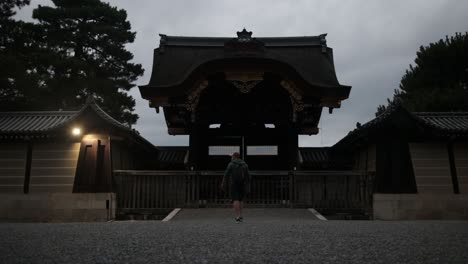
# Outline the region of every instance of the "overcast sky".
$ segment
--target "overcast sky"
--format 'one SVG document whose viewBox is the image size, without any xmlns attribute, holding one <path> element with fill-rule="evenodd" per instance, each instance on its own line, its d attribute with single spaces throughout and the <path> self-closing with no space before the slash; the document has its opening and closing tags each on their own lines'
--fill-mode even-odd
<svg viewBox="0 0 468 264">
<path fill-rule="evenodd" d="M 328 33 L 327 43 L 333 50 L 337 76 L 341 84 L 352 86 L 350 97 L 342 103 L 342 107 L 331 114 L 325 108 L 319 125 L 320 133 L 314 136 L 300 136 L 300 146 L 331 146 L 354 128 L 357 122 L 364 123 L 372 119 L 378 105 L 386 103 L 386 98 L 391 97 L 408 65 L 414 63 L 416 52 L 421 46 L 459 32 L 468 32 L 468 1 L 460 0 L 447 1 L 439 0 L 415 0 L 411 1 L 395 0 L 342 1 L 286 0 L 269 1 L 263 0 L 236 0 L 228 1 L 216 0 L 196 1 L 112 0 L 110 4 L 126 10 L 133 29 L 137 33 L 135 42 L 127 47 L 135 56 L 134 61 L 143 65 L 145 73 L 135 84 L 143 85 L 148 83 L 152 69 L 153 49 L 159 47 L 159 33 L 170 35 L 236 37 L 236 32 L 245 28 L 253 33 L 254 37 L 302 36 Z M 156 145 L 188 145 L 188 136 L 169 136 L 162 112 L 158 115 L 140 95 L 136 86 L 130 93 L 136 100 L 136 112 L 140 116 L 136 128 L 143 136 Z M 20 19 L 31 20 L 32 9 L 38 5 L 52 5 L 51 0 L 31 0 L 31 5 L 17 13 Z"/>
</svg>

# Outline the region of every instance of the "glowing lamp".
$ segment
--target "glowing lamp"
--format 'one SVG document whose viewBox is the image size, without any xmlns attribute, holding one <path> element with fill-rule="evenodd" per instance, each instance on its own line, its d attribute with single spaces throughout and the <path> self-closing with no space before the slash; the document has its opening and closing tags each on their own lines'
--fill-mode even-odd
<svg viewBox="0 0 468 264">
<path fill-rule="evenodd" d="M 79 136 L 81 133 L 81 129 L 79 128 L 73 128 L 72 133 L 74 136 Z"/>
</svg>

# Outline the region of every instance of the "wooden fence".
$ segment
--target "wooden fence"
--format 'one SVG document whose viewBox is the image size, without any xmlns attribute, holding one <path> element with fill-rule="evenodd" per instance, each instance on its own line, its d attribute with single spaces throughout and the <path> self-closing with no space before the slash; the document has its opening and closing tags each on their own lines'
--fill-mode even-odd
<svg viewBox="0 0 468 264">
<path fill-rule="evenodd" d="M 246 197 L 245 203 L 253 207 L 311 207 L 319 209 L 339 210 L 344 209 L 359 209 L 368 210 L 372 203 L 373 176 L 349 171 L 252 171 L 251 193 Z M 117 210 L 144 210 L 183 207 L 211 207 L 226 206 L 230 204 L 229 191 L 225 192 L 220 189 L 223 171 L 125 171 L 119 170 L 114 172 L 114 184 L 117 195 Z"/>
<path fill-rule="evenodd" d="M 359 173 L 350 171 L 298 171 L 292 176 L 293 194 L 292 200 L 295 207 L 310 207 L 318 209 L 331 210 L 335 210 L 340 209 L 344 210 L 353 209 L 362 209 L 369 210 L 372 206 L 373 182 L 374 177 L 370 174 Z"/>
<path fill-rule="evenodd" d="M 260 206 L 272 206 L 276 207 L 289 205 L 290 197 L 289 183 L 290 177 L 288 171 L 252 171 L 251 193 L 246 196 L 245 203 Z M 194 183 L 196 190 L 198 186 L 198 192 L 197 196 L 193 197 L 192 201 L 198 202 L 200 206 L 229 205 L 231 201 L 229 196 L 230 190 L 224 191 L 220 189 L 223 175 L 222 172 L 210 171 L 196 173 L 196 177 L 190 183 Z"/>
</svg>

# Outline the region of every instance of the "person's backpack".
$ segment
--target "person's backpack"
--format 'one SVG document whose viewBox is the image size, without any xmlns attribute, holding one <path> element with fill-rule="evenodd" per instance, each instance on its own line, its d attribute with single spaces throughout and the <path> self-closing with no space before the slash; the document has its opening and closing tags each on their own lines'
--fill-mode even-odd
<svg viewBox="0 0 468 264">
<path fill-rule="evenodd" d="M 234 168 L 235 173 L 233 173 L 233 181 L 237 183 L 245 183 L 247 177 L 246 173 L 246 169 L 244 165 L 240 164 L 235 164 L 233 170 Z"/>
</svg>

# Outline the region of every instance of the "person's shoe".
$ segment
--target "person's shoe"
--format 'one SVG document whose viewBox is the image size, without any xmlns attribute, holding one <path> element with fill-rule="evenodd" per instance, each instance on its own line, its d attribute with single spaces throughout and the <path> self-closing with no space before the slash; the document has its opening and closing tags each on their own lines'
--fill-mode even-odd
<svg viewBox="0 0 468 264">
<path fill-rule="evenodd" d="M 242 217 L 237 217 L 239 218 L 235 218 L 236 223 L 241 223 L 242 221 Z"/>
</svg>

